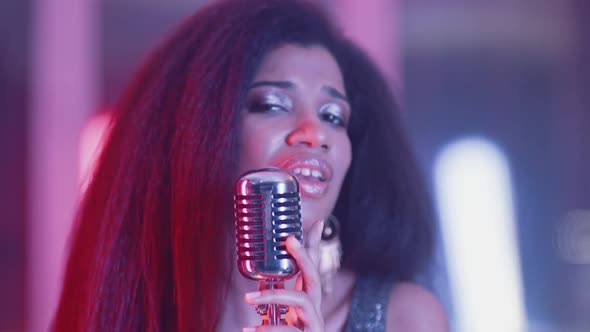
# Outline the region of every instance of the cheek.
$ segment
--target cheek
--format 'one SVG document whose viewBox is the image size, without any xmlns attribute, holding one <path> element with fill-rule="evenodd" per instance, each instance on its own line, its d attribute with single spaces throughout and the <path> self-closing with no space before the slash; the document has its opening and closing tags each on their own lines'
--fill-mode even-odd
<svg viewBox="0 0 590 332">
<path fill-rule="evenodd" d="M 277 147 L 277 143 L 281 139 L 273 129 L 259 124 L 253 125 L 245 123 L 242 131 L 240 149 L 240 171 L 243 172 L 253 169 L 269 166 L 270 159 Z"/>
<path fill-rule="evenodd" d="M 255 131 L 244 130 L 242 137 L 240 141 L 240 170 L 242 173 L 248 170 L 256 168 L 253 161 L 260 160 L 260 155 L 263 150 L 261 145 L 260 138 Z"/>
<path fill-rule="evenodd" d="M 339 169 L 342 173 L 343 178 L 347 172 L 352 160 L 352 149 L 350 139 L 346 135 L 341 141 L 342 143 L 339 148 L 337 152 L 337 160 Z"/>
</svg>

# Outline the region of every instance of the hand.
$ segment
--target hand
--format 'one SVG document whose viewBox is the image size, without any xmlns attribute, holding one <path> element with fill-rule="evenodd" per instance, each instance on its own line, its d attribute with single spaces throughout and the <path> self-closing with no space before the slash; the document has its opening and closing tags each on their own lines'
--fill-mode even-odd
<svg viewBox="0 0 590 332">
<path fill-rule="evenodd" d="M 301 271 L 297 278 L 294 290 L 267 290 L 245 294 L 245 301 L 250 304 L 280 304 L 290 306 L 286 318 L 288 325 L 280 326 L 261 326 L 244 328 L 242 332 L 285 332 L 289 331 L 324 332 L 324 323 L 321 311 L 321 303 L 322 297 L 321 280 L 319 274 L 319 246 L 324 223 L 322 219 L 314 224 L 307 237 L 307 244 L 305 249 L 295 237 L 289 237 L 286 242 L 287 251 L 293 256 Z"/>
</svg>

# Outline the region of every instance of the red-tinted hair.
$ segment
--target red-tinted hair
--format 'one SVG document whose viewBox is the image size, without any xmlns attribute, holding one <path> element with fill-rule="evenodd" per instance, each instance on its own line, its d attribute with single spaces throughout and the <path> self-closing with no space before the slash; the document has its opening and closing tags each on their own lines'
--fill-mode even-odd
<svg viewBox="0 0 590 332">
<path fill-rule="evenodd" d="M 80 206 L 72 239 L 61 299 L 52 327 L 52 331 L 213 331 L 219 319 L 231 268 L 231 246 L 227 240 L 231 232 L 231 198 L 238 154 L 239 113 L 247 85 L 263 55 L 287 38 L 280 32 L 304 29 L 309 37 L 315 34 L 307 25 L 306 18 L 316 20 L 315 26 L 327 31 L 327 21 L 312 8 L 293 1 L 272 0 L 268 1 L 226 1 L 204 8 L 186 21 L 148 60 L 138 73 L 116 107 L 109 134 L 94 175 Z M 283 27 L 271 34 L 272 25 Z M 288 14 L 284 21 L 279 14 Z"/>
<path fill-rule="evenodd" d="M 201 10 L 185 22 L 146 62 L 118 104 L 109 137 L 77 216 L 60 304 L 52 327 L 52 331 L 214 331 L 219 321 L 233 264 L 231 251 L 231 192 L 237 171 L 240 113 L 248 86 L 265 54 L 284 44 L 322 45 L 333 54 L 341 68 L 352 110 L 348 131 L 353 150 L 353 159 L 334 212 L 342 222 L 343 264 L 356 273 L 375 273 L 411 280 L 426 263 L 432 247 L 432 230 L 427 197 L 408 143 L 405 139 L 393 97 L 376 67 L 357 47 L 341 39 L 320 10 L 304 2 L 291 0 L 231 0 L 219 2 Z"/>
</svg>

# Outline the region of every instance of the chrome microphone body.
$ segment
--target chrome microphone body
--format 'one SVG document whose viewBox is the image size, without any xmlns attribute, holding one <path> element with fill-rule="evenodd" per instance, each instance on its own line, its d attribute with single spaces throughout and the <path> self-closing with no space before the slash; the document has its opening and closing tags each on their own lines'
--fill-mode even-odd
<svg viewBox="0 0 590 332">
<path fill-rule="evenodd" d="M 299 268 L 291 255 L 287 252 L 285 242 L 289 236 L 295 236 L 301 243 L 302 235 L 301 210 L 299 184 L 293 175 L 277 168 L 266 168 L 247 172 L 236 181 L 234 194 L 234 211 L 236 231 L 237 262 L 240 273 L 247 278 L 259 281 L 259 289 L 282 289 L 284 281 L 293 277 L 299 272 Z M 272 305 L 258 305 L 257 310 L 263 317 L 263 324 L 274 325 L 286 324 L 282 317 L 288 309 L 284 306 Z"/>
</svg>

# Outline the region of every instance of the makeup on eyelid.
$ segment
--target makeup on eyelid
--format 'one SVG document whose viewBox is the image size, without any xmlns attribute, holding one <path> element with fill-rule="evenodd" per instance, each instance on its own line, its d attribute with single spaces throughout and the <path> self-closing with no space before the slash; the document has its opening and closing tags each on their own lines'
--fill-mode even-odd
<svg viewBox="0 0 590 332">
<path fill-rule="evenodd" d="M 277 93 L 256 93 L 248 99 L 248 108 L 264 105 L 275 105 L 280 106 L 287 109 L 291 109 L 293 107 L 293 103 L 291 99 L 283 94 Z"/>
<path fill-rule="evenodd" d="M 277 107 L 282 108 L 282 111 L 292 111 L 294 104 L 291 98 L 280 93 L 261 93 L 259 94 L 255 94 L 249 98 L 247 107 L 249 111 L 259 112 L 272 111 L 272 108 Z M 337 102 L 329 102 L 321 105 L 318 109 L 318 114 L 321 116 L 326 115 L 330 115 L 336 118 L 334 121 L 329 120 L 328 122 L 332 122 L 336 125 L 346 127 L 347 123 L 347 114 L 343 107 Z"/>
</svg>

